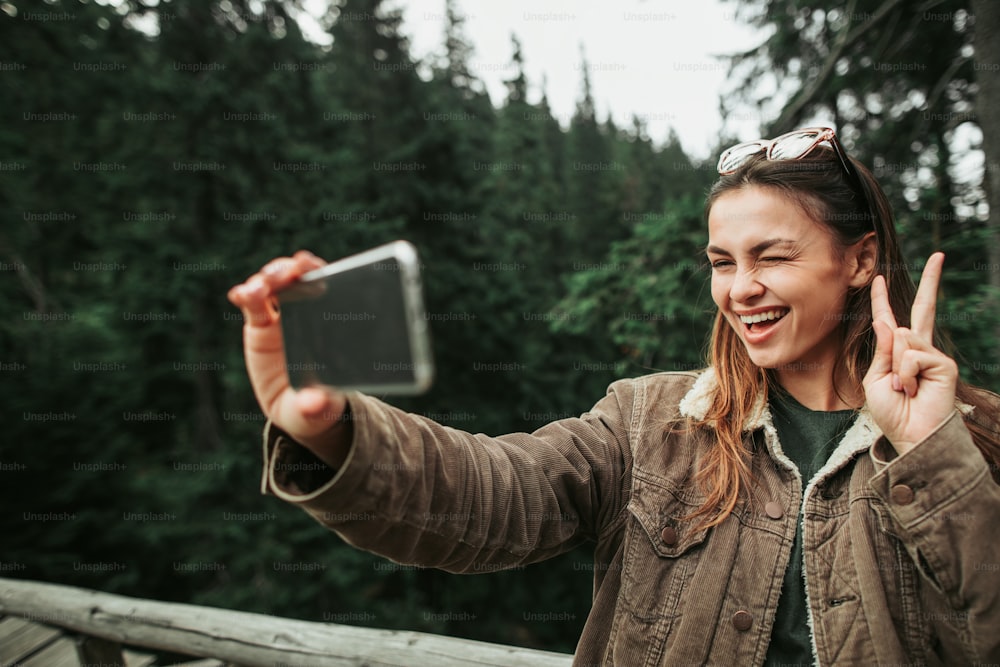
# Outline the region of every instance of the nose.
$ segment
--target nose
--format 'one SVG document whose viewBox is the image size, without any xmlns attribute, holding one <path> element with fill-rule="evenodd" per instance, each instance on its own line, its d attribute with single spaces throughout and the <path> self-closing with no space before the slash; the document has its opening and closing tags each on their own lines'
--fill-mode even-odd
<svg viewBox="0 0 1000 667">
<path fill-rule="evenodd" d="M 750 268 L 737 267 L 730 289 L 730 300 L 740 303 L 747 302 L 764 294 L 765 289 L 761 282 L 757 280 L 756 273 Z"/>
</svg>

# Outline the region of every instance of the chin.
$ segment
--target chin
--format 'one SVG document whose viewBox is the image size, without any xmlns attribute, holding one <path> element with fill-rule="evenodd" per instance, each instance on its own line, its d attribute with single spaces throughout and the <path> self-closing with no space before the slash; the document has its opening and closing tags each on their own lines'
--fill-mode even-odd
<svg viewBox="0 0 1000 667">
<path fill-rule="evenodd" d="M 767 370 L 774 370 L 783 365 L 779 362 L 775 362 L 759 361 L 755 359 L 751 358 L 751 362 L 756 366 L 762 369 Z"/>
<path fill-rule="evenodd" d="M 754 354 L 748 350 L 748 356 L 753 364 L 763 369 L 777 369 L 783 366 L 788 366 L 791 362 L 787 359 L 768 354 Z"/>
</svg>

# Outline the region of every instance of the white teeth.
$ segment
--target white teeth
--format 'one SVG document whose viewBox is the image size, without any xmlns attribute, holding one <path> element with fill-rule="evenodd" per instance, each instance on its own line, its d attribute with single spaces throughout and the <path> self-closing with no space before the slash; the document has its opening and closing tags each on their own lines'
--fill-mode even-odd
<svg viewBox="0 0 1000 667">
<path fill-rule="evenodd" d="M 770 320 L 777 320 L 784 316 L 789 311 L 785 310 L 773 310 L 746 316 L 744 315 L 739 316 L 740 320 L 745 324 L 750 324 Z"/>
</svg>

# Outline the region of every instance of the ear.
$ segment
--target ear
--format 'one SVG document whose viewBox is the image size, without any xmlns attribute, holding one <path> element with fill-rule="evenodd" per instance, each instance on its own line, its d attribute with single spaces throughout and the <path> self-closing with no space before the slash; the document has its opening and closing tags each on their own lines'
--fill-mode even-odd
<svg viewBox="0 0 1000 667">
<path fill-rule="evenodd" d="M 859 288 L 869 285 L 874 278 L 877 266 L 878 252 L 878 246 L 875 232 L 869 232 L 859 241 L 849 248 L 847 260 L 849 265 L 853 271 L 849 283 L 852 288 Z"/>
</svg>

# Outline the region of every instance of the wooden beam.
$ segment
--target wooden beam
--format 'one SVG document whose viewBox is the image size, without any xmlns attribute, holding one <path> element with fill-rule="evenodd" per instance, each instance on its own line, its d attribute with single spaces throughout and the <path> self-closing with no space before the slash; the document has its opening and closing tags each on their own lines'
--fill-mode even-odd
<svg viewBox="0 0 1000 667">
<path fill-rule="evenodd" d="M 0 614 L 8 614 L 124 644 L 217 659 L 251 667 L 307 664 L 311 667 L 357 667 L 374 664 L 386 667 L 570 667 L 571 655 L 407 631 L 396 631 L 293 620 L 238 611 L 133 598 L 54 584 L 0 578 Z"/>
</svg>

